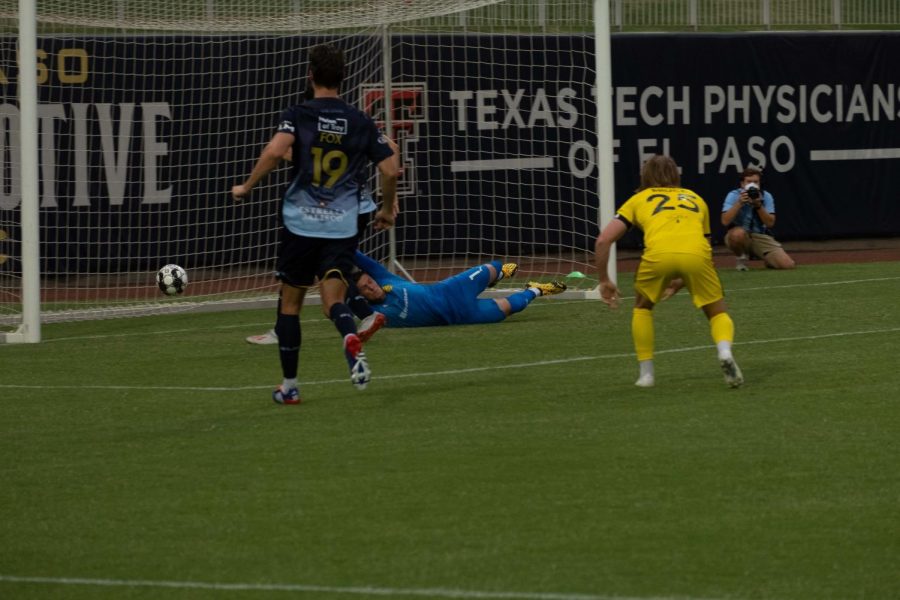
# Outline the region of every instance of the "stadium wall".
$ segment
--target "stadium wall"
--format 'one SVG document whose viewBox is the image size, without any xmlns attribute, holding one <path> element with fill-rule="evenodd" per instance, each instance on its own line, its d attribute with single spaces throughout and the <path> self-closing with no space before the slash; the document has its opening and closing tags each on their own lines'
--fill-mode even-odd
<svg viewBox="0 0 900 600">
<path fill-rule="evenodd" d="M 639 165 L 648 154 L 669 153 L 683 166 L 683 182 L 706 198 L 713 215 L 714 238 L 722 238 L 716 217 L 724 197 L 746 164 L 764 165 L 764 186 L 775 194 L 778 210 L 777 237 L 788 240 L 900 235 L 895 179 L 900 151 L 900 33 L 616 34 L 612 42 L 617 205 L 637 186 Z M 68 85 L 40 86 L 42 245 L 53 245 L 57 264 L 47 267 L 60 274 L 90 261 L 102 262 L 104 270 L 152 268 L 161 254 L 157 246 L 233 236 L 233 247 L 194 248 L 195 264 L 225 265 L 265 258 L 260 232 L 272 226 L 274 216 L 264 211 L 234 232 L 229 187 L 247 173 L 278 121 L 280 79 L 294 76 L 306 57 L 279 51 L 279 38 L 165 37 L 166 44 L 135 43 L 128 36 L 43 39 L 38 44 L 50 57 L 66 55 Z M 488 36 L 470 35 L 394 36 L 394 118 L 407 162 L 403 191 L 415 205 L 398 230 L 399 254 L 463 254 L 455 239 L 505 240 L 495 254 L 518 255 L 559 244 L 589 250 L 596 232 L 596 169 L 592 85 L 580 63 L 593 52 L 593 39 L 586 36 Z M 8 239 L 17 239 L 15 211 L 20 203 L 15 160 L 18 133 L 14 61 L 3 57 L 5 97 L 0 104 L 0 222 L 13 224 Z M 382 91 L 375 81 L 344 94 L 378 113 Z M 122 248 L 148 247 L 146 262 L 134 251 L 118 256 L 92 255 L 111 236 L 123 236 Z M 550 223 L 521 216 L 549 214 L 546 203 L 562 204 L 562 222 Z M 536 159 L 525 169 L 510 168 L 505 159 Z M 486 198 L 493 198 L 490 220 L 481 215 Z M 517 104 L 509 100 L 521 89 L 525 95 Z M 166 55 L 134 56 L 153 49 Z M 90 81 L 90 94 L 78 81 Z M 196 61 L 210 63 L 198 71 Z"/>
</svg>

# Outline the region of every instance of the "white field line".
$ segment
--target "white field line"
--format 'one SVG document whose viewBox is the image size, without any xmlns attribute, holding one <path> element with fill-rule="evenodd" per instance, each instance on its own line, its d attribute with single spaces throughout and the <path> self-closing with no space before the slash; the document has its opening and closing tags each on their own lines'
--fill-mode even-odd
<svg viewBox="0 0 900 600">
<path fill-rule="evenodd" d="M 633 352 L 582 356 L 504 365 L 494 365 L 461 369 L 454 369 L 437 371 L 387 375 L 378 375 L 377 380 L 392 380 L 448 376 L 504 369 L 529 369 L 538 367 L 588 361 L 635 357 Z M 271 389 L 272 385 L 256 386 L 218 387 L 163 386 L 99 385 L 49 385 L 45 384 L 35 385 L 0 384 L 0 389 L 86 389 L 109 390 L 155 390 L 188 391 L 231 392 L 265 389 Z M 863 335 L 887 334 L 900 332 L 900 327 L 880 329 L 851 331 L 822 334 L 735 342 L 735 346 L 768 344 L 803 341 Z M 703 350 L 707 351 L 714 347 L 707 345 L 656 350 L 654 354 L 662 354 L 688 352 Z M 346 384 L 346 378 L 315 381 L 300 381 L 301 386 L 340 384 Z"/>
<path fill-rule="evenodd" d="M 766 291 L 782 289 L 812 287 L 831 286 L 864 283 L 891 281 L 900 280 L 900 277 L 893 277 L 873 278 L 854 280 L 847 280 L 827 282 L 789 284 L 781 285 L 739 288 L 728 288 L 725 290 L 726 294 L 737 292 L 743 292 Z M 689 294 L 681 292 L 671 299 L 685 298 L 689 300 Z M 629 300 L 634 299 L 634 296 L 623 296 L 620 300 Z M 544 303 L 545 306 L 551 304 L 558 304 L 560 301 Z M 585 302 L 585 300 L 570 300 L 569 302 Z M 595 300 L 589 300 L 593 302 L 598 302 Z"/>
<path fill-rule="evenodd" d="M 195 328 L 173 329 L 127 333 L 110 333 L 99 335 L 83 335 L 44 339 L 43 343 L 66 342 L 74 340 L 94 340 L 135 337 L 145 337 L 149 335 L 170 335 L 178 333 L 190 333 L 199 330 Z M 817 283 L 799 283 L 759 287 L 728 289 L 727 293 L 740 292 L 752 292 L 774 290 L 790 288 L 815 287 L 835 285 L 847 285 L 857 283 L 872 283 L 880 281 L 897 281 L 900 277 L 878 277 L 870 279 L 857 279 L 837 281 L 828 281 Z M 208 328 L 213 331 L 217 331 L 229 329 L 243 329 L 247 327 L 264 327 L 267 331 L 272 328 L 273 322 L 255 323 L 245 323 L 230 325 L 218 325 Z M 556 306 L 578 302 L 597 302 L 593 300 L 559 300 L 551 298 L 547 301 L 535 303 L 528 307 L 530 311 L 542 307 Z M 300 323 L 309 325 L 329 322 L 323 317 L 308 319 L 302 319 Z M 0 344 L 0 348 L 7 347 L 14 348 L 14 344 Z M 687 294 L 681 293 L 674 298 L 687 298 Z M 634 296 L 624 296 L 621 300 L 630 300 Z"/>
<path fill-rule="evenodd" d="M 194 327 L 171 330 L 163 330 L 147 332 L 137 332 L 114 334 L 88 335 L 53 338 L 42 340 L 42 342 L 50 343 L 62 341 L 108 339 L 134 337 L 145 337 L 149 335 L 167 335 L 187 333 L 193 333 L 202 330 L 202 328 Z M 208 330 L 217 330 L 240 329 L 250 327 L 257 327 L 271 329 L 274 324 L 274 320 L 263 323 L 244 323 L 228 325 L 221 325 L 209 327 Z M 318 319 L 305 319 L 301 320 L 301 324 L 307 324 L 319 322 L 327 322 L 323 317 Z M 257 333 L 264 333 L 264 331 L 260 331 Z"/>
<path fill-rule="evenodd" d="M 575 357 L 506 365 L 496 365 L 464 369 L 389 375 L 379 375 L 378 380 L 417 378 L 464 374 L 497 369 L 518 369 L 585 361 L 633 357 L 635 353 L 615 353 L 602 355 Z M 34 385 L 0 384 L 0 389 L 87 389 L 110 390 L 150 390 L 222 392 L 270 389 L 271 385 L 224 387 L 151 386 L 101 385 Z M 734 345 L 766 344 L 793 341 L 805 341 L 825 338 L 898 332 L 900 328 L 842 332 L 835 333 L 764 340 L 738 341 Z M 730 291 L 764 291 L 787 288 L 825 286 L 900 280 L 900 276 L 853 280 L 745 288 Z M 97 339 L 179 333 L 188 333 L 199 330 L 196 328 L 187 329 L 120 334 L 111 334 L 92 336 L 78 336 L 50 339 L 45 342 L 91 339 Z M 710 346 L 694 346 L 654 351 L 660 354 L 706 350 Z M 346 383 L 346 378 L 337 379 L 301 382 L 303 386 Z M 586 300 L 551 301 L 537 304 L 544 307 L 585 301 Z M 244 324 L 211 327 L 210 329 L 232 329 L 266 324 Z M 306 319 L 301 322 L 311 324 L 328 322 L 323 318 Z M 686 294 L 679 295 L 686 298 Z"/>
<path fill-rule="evenodd" d="M 318 585 L 268 583 L 224 583 L 189 581 L 98 579 L 50 577 L 28 577 L 0 574 L 0 582 L 58 585 L 71 585 L 114 587 L 139 587 L 181 589 L 197 589 L 225 591 L 296 592 L 303 592 L 323 594 L 354 594 L 396 597 L 401 596 L 410 596 L 428 598 L 441 598 L 509 600 L 700 600 L 683 596 L 651 597 L 631 597 L 585 594 L 496 591 L 498 592 L 455 589 L 358 587 L 324 586 Z"/>
<path fill-rule="evenodd" d="M 181 328 L 183 329 L 111 334 L 74 336 L 44 339 L 42 343 L 51 343 L 63 341 L 107 339 L 134 337 L 145 337 L 149 335 L 169 335 L 195 332 L 201 328 Z M 793 284 L 745 288 L 728 289 L 727 293 L 755 291 L 765 291 L 778 289 L 842 285 L 900 280 L 900 277 L 884 277 L 853 280 L 846 280 L 827 282 Z M 208 330 L 217 330 L 240 329 L 251 327 L 257 327 L 271 329 L 274 322 L 250 323 L 245 322 L 237 324 L 212 326 Z M 529 310 L 541 307 L 557 306 L 565 304 L 588 302 L 600 302 L 593 300 L 561 300 L 550 298 L 545 301 L 535 303 L 529 306 Z M 302 324 L 328 323 L 327 319 L 320 317 L 300 320 Z M 674 298 L 688 298 L 687 293 L 680 293 Z M 17 346 L 0 344 L 0 348 Z M 628 300 L 634 297 L 622 297 L 622 300 Z"/>
<path fill-rule="evenodd" d="M 746 288 L 740 288 L 730 289 L 727 291 L 734 291 L 738 292 L 749 291 L 760 291 L 804 287 L 811 287 L 830 286 L 863 283 L 890 281 L 900 280 L 898 276 L 873 278 L 854 280 L 846 280 L 827 282 L 792 284 L 760 287 Z"/>
</svg>

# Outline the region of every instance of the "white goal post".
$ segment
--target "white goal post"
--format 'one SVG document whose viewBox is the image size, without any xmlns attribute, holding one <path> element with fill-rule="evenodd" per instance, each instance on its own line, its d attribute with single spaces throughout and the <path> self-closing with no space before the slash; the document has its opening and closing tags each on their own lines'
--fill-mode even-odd
<svg viewBox="0 0 900 600">
<path fill-rule="evenodd" d="M 591 278 L 593 241 L 600 223 L 610 220 L 614 206 L 608 0 L 593 0 L 594 24 L 577 31 L 547 31 L 547 17 L 572 10 L 573 0 L 542 0 L 541 28 L 521 24 L 535 4 L 533 0 L 384 0 L 278 1 L 162 0 L 154 3 L 125 0 L 21 0 L 17 11 L 0 7 L 0 81 L 10 92 L 0 106 L 0 342 L 38 342 L 43 322 L 249 306 L 274 301 L 273 267 L 277 241 L 279 200 L 288 169 L 275 171 L 247 203 L 236 205 L 229 196 L 230 187 L 246 175 L 274 129 L 280 110 L 299 101 L 306 84 L 306 51 L 318 42 L 340 45 L 349 61 L 342 97 L 371 113 L 401 146 L 400 219 L 391 233 L 365 233 L 362 249 L 420 281 L 434 281 L 491 258 L 520 263 L 520 274 L 505 286 L 520 286 L 524 279 L 564 279 L 570 286 L 569 297 L 597 297 Z M 186 268 L 191 278 L 184 296 L 164 297 L 155 286 L 155 271 L 169 262 Z"/>
</svg>

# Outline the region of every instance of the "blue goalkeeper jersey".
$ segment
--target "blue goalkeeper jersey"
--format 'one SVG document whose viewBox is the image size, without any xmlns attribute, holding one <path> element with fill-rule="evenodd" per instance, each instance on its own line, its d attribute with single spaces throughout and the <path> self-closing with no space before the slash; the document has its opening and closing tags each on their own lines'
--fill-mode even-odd
<svg viewBox="0 0 900 600">
<path fill-rule="evenodd" d="M 452 324 L 458 322 L 453 305 L 454 298 L 437 284 L 425 285 L 411 282 L 390 272 L 379 263 L 360 252 L 356 252 L 355 263 L 369 275 L 386 291 L 385 302 L 372 305 L 372 309 L 387 316 L 389 327 L 415 327 Z"/>
<path fill-rule="evenodd" d="M 368 174 L 367 165 L 371 162 L 377 164 L 394 153 L 370 116 L 338 98 L 316 98 L 285 110 L 281 115 L 277 131 L 293 135 L 291 182 L 282 199 L 282 216 L 285 227 L 293 233 L 309 237 L 335 239 L 352 237 L 357 234 L 357 221 Z"/>
</svg>

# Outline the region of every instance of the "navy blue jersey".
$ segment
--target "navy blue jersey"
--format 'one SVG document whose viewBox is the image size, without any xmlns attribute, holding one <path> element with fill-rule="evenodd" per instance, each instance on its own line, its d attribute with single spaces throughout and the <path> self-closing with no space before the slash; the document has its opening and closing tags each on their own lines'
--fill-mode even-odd
<svg viewBox="0 0 900 600">
<path fill-rule="evenodd" d="M 277 131 L 293 135 L 291 182 L 283 198 L 282 211 L 284 226 L 295 234 L 311 237 L 336 239 L 352 237 L 357 234 L 357 221 L 368 175 L 367 165 L 371 162 L 376 164 L 394 154 L 384 136 L 380 133 L 371 117 L 338 98 L 316 98 L 285 110 L 281 115 Z"/>
</svg>

